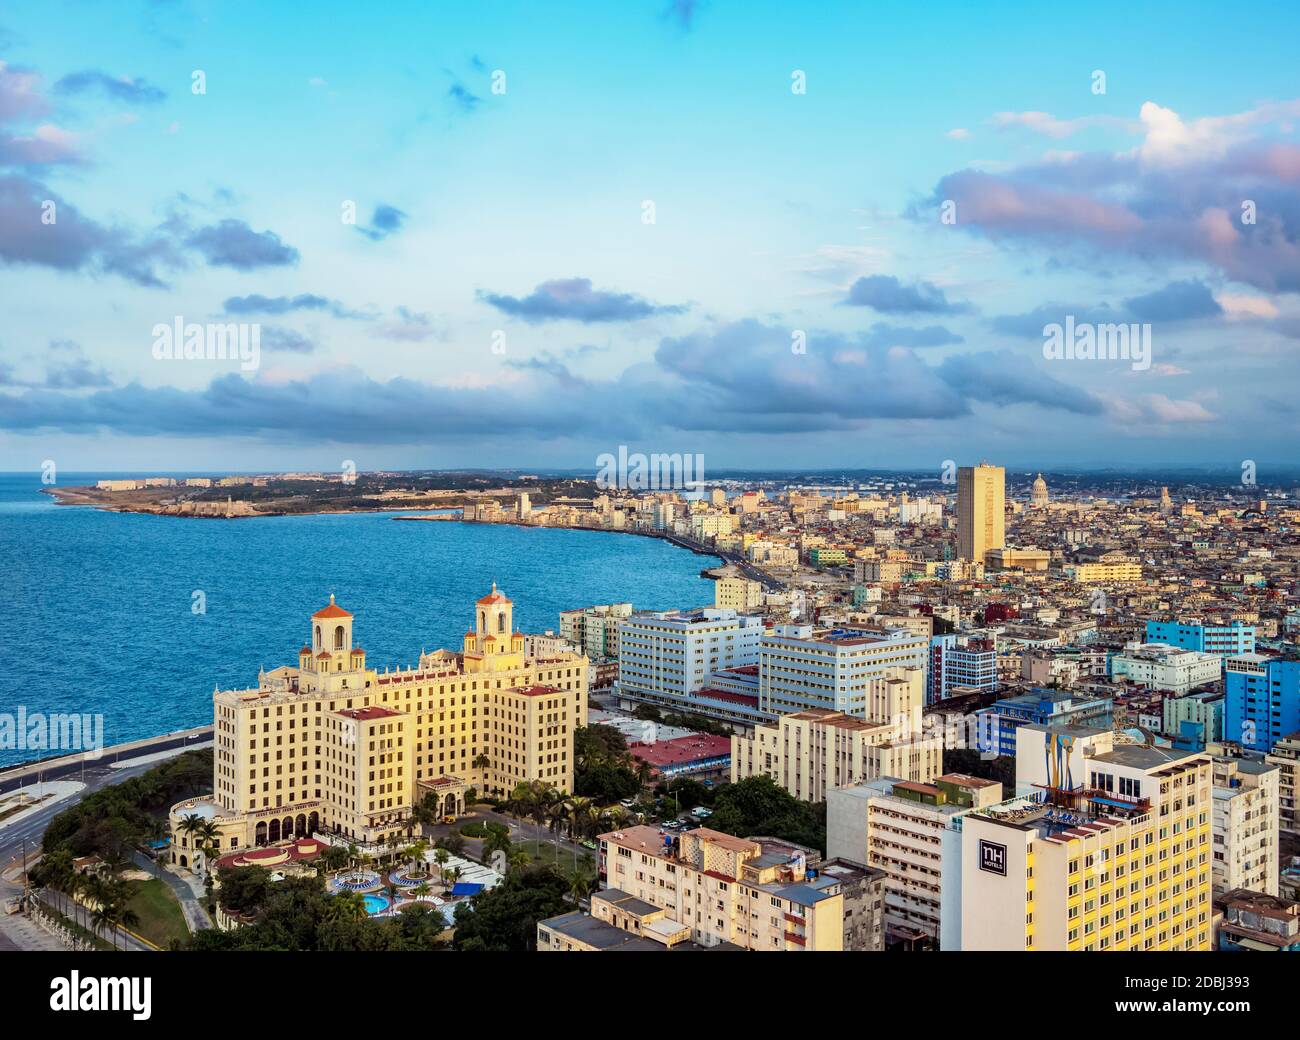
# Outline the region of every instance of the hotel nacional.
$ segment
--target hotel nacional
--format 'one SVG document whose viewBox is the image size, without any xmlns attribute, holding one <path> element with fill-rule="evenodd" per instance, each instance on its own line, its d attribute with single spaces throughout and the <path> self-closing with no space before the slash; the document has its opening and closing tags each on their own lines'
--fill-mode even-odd
<svg viewBox="0 0 1300 1040">
<path fill-rule="evenodd" d="M 171 809 L 173 861 L 187 867 L 194 861 L 194 843 L 179 824 L 192 813 L 215 821 L 222 852 L 325 832 L 358 844 L 387 842 L 391 836 L 405 836 L 411 806 L 436 794 L 440 813 L 460 812 L 469 787 L 485 794 L 508 794 L 521 781 L 540 781 L 564 792 L 573 789 L 573 728 L 586 723 L 589 659 L 569 652 L 527 657 L 524 635 L 513 627 L 512 602 L 493 585 L 491 593 L 476 602 L 473 627 L 465 633 L 460 653 L 443 650 L 422 654 L 417 668 L 381 672 L 367 668 L 365 651 L 353 642 L 353 615 L 333 601 L 311 616 L 309 642 L 299 652 L 298 665 L 260 674 L 256 688 L 214 692 L 214 793 L 211 798 L 187 800 Z"/>
</svg>

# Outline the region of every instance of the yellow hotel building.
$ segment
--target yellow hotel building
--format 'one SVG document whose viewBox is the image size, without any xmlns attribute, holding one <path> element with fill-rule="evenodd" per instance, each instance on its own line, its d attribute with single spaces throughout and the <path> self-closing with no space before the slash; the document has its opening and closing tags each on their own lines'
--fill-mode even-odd
<svg viewBox="0 0 1300 1040">
<path fill-rule="evenodd" d="M 965 950 L 1138 951 L 1161 950 L 1209 951 L 1212 939 L 1212 760 L 1210 755 L 1116 741 L 1113 731 L 1029 725 L 1017 731 L 1017 784 L 1023 795 L 962 817 L 962 905 L 961 948 Z"/>
<path fill-rule="evenodd" d="M 589 659 L 566 651 L 543 657 L 526 657 L 523 634 L 513 628 L 513 603 L 494 586 L 490 594 L 476 601 L 474 624 L 465 634 L 460 653 L 443 650 L 422 654 L 417 668 L 379 671 L 367 668 L 365 651 L 353 643 L 353 615 L 331 600 L 311 617 L 308 643 L 299 651 L 298 668 L 284 667 L 260 675 L 257 687 L 214 692 L 214 792 L 211 798 L 189 800 L 171 808 L 172 862 L 189 867 L 195 851 L 180 822 L 192 813 L 212 820 L 219 826 L 221 852 L 325 832 L 356 843 L 381 843 L 404 832 L 412 804 L 435 792 L 445 812 L 458 812 L 469 786 L 488 794 L 507 794 L 521 781 L 539 781 L 565 792 L 573 789 L 573 728 L 586 724 Z"/>
</svg>

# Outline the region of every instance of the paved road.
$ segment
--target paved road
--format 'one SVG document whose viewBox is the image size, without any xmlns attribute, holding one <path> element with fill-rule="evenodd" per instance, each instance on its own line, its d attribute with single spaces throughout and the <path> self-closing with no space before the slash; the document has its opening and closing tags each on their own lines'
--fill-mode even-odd
<svg viewBox="0 0 1300 1040">
<path fill-rule="evenodd" d="M 0 794 L 7 793 L 41 780 L 70 779 L 80 781 L 82 772 L 89 773 L 118 761 L 143 757 L 167 750 L 181 749 L 212 740 L 211 726 L 185 734 L 164 736 L 115 748 L 105 749 L 99 759 L 86 762 L 72 761 L 46 767 L 13 767 L 0 773 Z"/>
<path fill-rule="evenodd" d="M 53 817 L 73 804 L 77 800 L 94 791 L 144 773 L 156 763 L 113 769 L 103 762 L 93 766 L 87 764 L 84 775 L 85 789 L 77 794 L 42 807 L 31 815 L 11 823 L 0 823 L 0 870 L 4 870 L 16 860 L 20 860 L 25 846 L 26 853 L 30 858 L 38 850 L 44 831 Z"/>
<path fill-rule="evenodd" d="M 423 834 L 431 843 L 450 833 L 459 834 L 461 827 L 470 822 L 491 821 L 509 827 L 511 842 L 540 839 L 544 844 L 540 851 L 543 858 L 541 862 L 546 863 L 547 846 L 553 846 L 557 839 L 544 824 L 540 826 L 530 819 L 522 821 L 514 817 L 497 811 L 486 804 L 479 804 L 473 808 L 473 817 L 463 817 L 452 825 L 437 824 L 426 826 Z M 558 844 L 561 849 L 581 855 L 585 854 L 594 856 L 593 852 L 564 837 L 558 837 Z M 468 857 L 476 860 L 481 856 L 481 839 L 464 838 Z"/>
<path fill-rule="evenodd" d="M 84 764 L 84 778 L 81 764 L 74 764 L 68 767 L 72 774 L 64 772 L 62 778 L 84 780 L 85 789 L 73 796 L 43 807 L 24 819 L 8 823 L 0 823 L 0 873 L 8 876 L 0 879 L 0 901 L 6 901 L 22 893 L 21 866 L 24 851 L 29 860 L 39 853 L 41 840 L 47 827 L 54 816 L 91 792 L 142 774 L 158 763 L 152 762 L 116 769 L 111 767 L 114 757 L 106 756 L 97 762 Z M 60 948 L 56 941 L 29 921 L 15 923 L 15 915 L 0 915 L 0 948 L 46 948 L 41 946 L 14 946 L 15 941 L 21 942 L 31 939 L 37 933 Z M 187 742 L 183 738 L 176 742 L 168 741 L 169 748 L 152 747 L 144 751 L 135 749 L 126 757 L 133 757 L 184 746 Z M 148 949 L 128 937 L 123 937 L 131 949 Z M 211 927 L 200 905 L 197 909 L 204 923 L 198 927 Z M 182 899 L 187 921 L 191 921 L 191 910 Z M 42 779 L 52 779 L 56 777 L 46 775 Z"/>
</svg>

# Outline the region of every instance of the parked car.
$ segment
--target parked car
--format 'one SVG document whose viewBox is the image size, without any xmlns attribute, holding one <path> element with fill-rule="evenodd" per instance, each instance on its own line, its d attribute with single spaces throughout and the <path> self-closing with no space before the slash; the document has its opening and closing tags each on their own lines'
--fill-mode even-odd
<svg viewBox="0 0 1300 1040">
<path fill-rule="evenodd" d="M 582 847 L 592 850 L 598 850 L 598 845 L 596 841 L 590 838 L 584 840 L 580 843 Z"/>
</svg>

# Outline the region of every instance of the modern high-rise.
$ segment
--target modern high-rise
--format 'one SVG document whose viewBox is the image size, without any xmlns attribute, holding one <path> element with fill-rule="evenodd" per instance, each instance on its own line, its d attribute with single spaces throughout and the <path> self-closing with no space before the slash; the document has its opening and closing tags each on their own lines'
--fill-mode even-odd
<svg viewBox="0 0 1300 1040">
<path fill-rule="evenodd" d="M 1209 951 L 1212 940 L 1212 761 L 1210 755 L 1124 742 L 1112 730 L 1028 726 L 1017 731 L 1017 788 L 1026 793 L 962 817 L 962 949 L 1019 951 L 1172 950 Z"/>
<path fill-rule="evenodd" d="M 957 475 L 958 502 L 957 507 L 958 558 L 969 561 L 983 563 L 986 551 L 1005 547 L 1005 469 L 982 463 L 973 467 L 959 467 Z"/>
<path fill-rule="evenodd" d="M 764 627 L 760 616 L 741 614 L 732 609 L 701 608 L 690 611 L 638 612 L 623 620 L 619 629 L 619 676 L 616 690 L 621 698 L 677 710 L 690 709 L 689 696 L 706 685 L 712 673 L 757 663 L 759 640 Z"/>
<path fill-rule="evenodd" d="M 961 634 L 951 633 L 933 636 L 930 641 L 927 704 L 934 704 L 950 696 L 954 687 L 992 691 L 998 688 L 996 636 L 992 634 Z"/>
<path fill-rule="evenodd" d="M 903 669 L 915 669 L 924 676 L 930 639 L 902 630 L 816 629 L 811 625 L 779 625 L 762 637 L 759 648 L 760 709 L 775 716 L 812 709 L 826 709 L 866 719 L 871 715 L 873 702 L 886 695 L 885 680 L 897 677 Z"/>
<path fill-rule="evenodd" d="M 1224 740 L 1239 742 L 1243 747 L 1267 753 L 1286 736 L 1300 730 L 1300 657 L 1267 657 L 1257 654 L 1245 654 L 1225 659 L 1224 664 L 1225 711 Z"/>
</svg>

